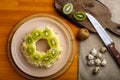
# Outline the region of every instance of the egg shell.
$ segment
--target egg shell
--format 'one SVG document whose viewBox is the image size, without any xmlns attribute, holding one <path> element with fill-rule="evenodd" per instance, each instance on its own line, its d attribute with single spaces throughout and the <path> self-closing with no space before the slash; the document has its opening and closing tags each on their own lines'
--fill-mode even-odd
<svg viewBox="0 0 120 80">
<path fill-rule="evenodd" d="M 100 50 L 101 53 L 105 53 L 107 51 L 106 47 L 101 47 Z"/>
<path fill-rule="evenodd" d="M 101 63 L 102 66 L 105 66 L 107 63 L 106 59 L 103 59 Z"/>
<path fill-rule="evenodd" d="M 97 50 L 94 48 L 93 48 L 90 53 L 92 54 L 90 55 L 96 56 L 97 54 Z"/>
<path fill-rule="evenodd" d="M 98 67 L 101 63 L 101 60 L 99 59 L 95 59 L 95 63 Z"/>
<path fill-rule="evenodd" d="M 98 66 L 93 69 L 93 73 L 95 74 L 99 73 L 100 69 L 100 67 Z"/>
<path fill-rule="evenodd" d="M 94 59 L 94 56 L 90 54 L 88 54 L 87 59 L 89 60 Z"/>
<path fill-rule="evenodd" d="M 98 58 L 102 58 L 103 56 L 101 52 L 98 52 L 96 56 Z"/>
<path fill-rule="evenodd" d="M 90 66 L 92 66 L 96 63 L 95 62 L 94 60 L 90 60 L 86 63 Z"/>
</svg>

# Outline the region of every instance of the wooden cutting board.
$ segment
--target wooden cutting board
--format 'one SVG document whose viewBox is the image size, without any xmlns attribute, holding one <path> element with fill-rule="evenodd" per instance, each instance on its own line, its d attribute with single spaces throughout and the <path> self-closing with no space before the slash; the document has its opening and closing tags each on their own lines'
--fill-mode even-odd
<svg viewBox="0 0 120 80">
<path fill-rule="evenodd" d="M 76 21 L 73 17 L 74 12 L 78 11 L 81 10 L 79 11 L 84 11 L 89 13 L 93 15 L 97 20 L 98 18 L 98 21 L 102 24 L 104 28 L 109 30 L 115 34 L 119 36 L 120 36 L 120 24 L 115 23 L 111 21 L 111 13 L 109 9 L 107 7 L 97 0 L 55 0 L 55 6 L 56 10 L 60 13 L 60 15 L 64 17 L 68 20 L 73 23 L 78 27 L 85 27 L 89 30 L 93 32 L 95 32 L 94 28 L 93 27 L 89 21 L 88 19 L 87 19 L 83 21 Z M 71 14 L 69 15 L 64 15 L 62 11 L 63 6 L 67 3 L 72 3 L 74 8 Z"/>
</svg>

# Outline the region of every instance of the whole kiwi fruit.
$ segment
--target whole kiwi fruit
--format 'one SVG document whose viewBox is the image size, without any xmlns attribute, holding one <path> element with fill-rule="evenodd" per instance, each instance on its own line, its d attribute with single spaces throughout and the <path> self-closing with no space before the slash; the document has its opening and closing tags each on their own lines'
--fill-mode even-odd
<svg viewBox="0 0 120 80">
<path fill-rule="evenodd" d="M 89 38 L 89 34 L 90 34 L 88 30 L 85 28 L 80 28 L 78 31 L 77 35 L 77 39 L 81 41 L 85 40 Z"/>
</svg>

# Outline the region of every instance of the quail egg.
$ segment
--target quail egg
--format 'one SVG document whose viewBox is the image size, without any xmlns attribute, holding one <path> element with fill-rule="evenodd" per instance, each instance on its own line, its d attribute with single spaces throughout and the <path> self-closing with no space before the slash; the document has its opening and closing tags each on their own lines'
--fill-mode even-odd
<svg viewBox="0 0 120 80">
<path fill-rule="evenodd" d="M 92 66 L 96 63 L 95 62 L 94 60 L 90 60 L 86 63 L 90 66 Z"/>
<path fill-rule="evenodd" d="M 100 67 L 98 66 L 93 69 L 93 73 L 95 74 L 99 73 L 100 69 Z"/>
<path fill-rule="evenodd" d="M 101 63 L 102 66 L 105 66 L 107 63 L 106 59 L 103 59 Z"/>
<path fill-rule="evenodd" d="M 102 53 L 98 52 L 96 56 L 98 58 L 102 58 L 102 56 L 103 58 Z"/>
<path fill-rule="evenodd" d="M 96 56 L 97 55 L 97 51 L 94 47 L 94 49 L 92 49 L 90 53 L 92 54 L 90 55 Z"/>
<path fill-rule="evenodd" d="M 87 59 L 89 60 L 94 59 L 94 56 L 90 54 L 88 54 Z"/>
<path fill-rule="evenodd" d="M 105 51 L 107 50 L 106 47 L 101 47 L 100 50 L 101 53 L 107 52 Z"/>
<path fill-rule="evenodd" d="M 99 66 L 101 64 L 101 60 L 99 59 L 95 59 L 95 64 Z"/>
</svg>

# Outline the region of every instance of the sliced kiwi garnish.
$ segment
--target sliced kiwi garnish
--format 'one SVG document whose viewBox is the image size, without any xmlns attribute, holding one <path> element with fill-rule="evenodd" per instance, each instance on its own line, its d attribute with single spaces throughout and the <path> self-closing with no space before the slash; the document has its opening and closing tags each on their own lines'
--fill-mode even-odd
<svg viewBox="0 0 120 80">
<path fill-rule="evenodd" d="M 36 62 L 41 60 L 41 56 L 40 53 L 37 52 L 31 56 L 32 61 L 36 61 Z"/>
<path fill-rule="evenodd" d="M 51 63 L 52 59 L 51 55 L 47 54 L 46 54 L 42 56 L 42 62 L 43 64 L 47 64 Z"/>
<path fill-rule="evenodd" d="M 72 3 L 68 3 L 64 5 L 63 8 L 63 13 L 67 15 L 71 13 L 73 9 L 73 4 Z"/>
<path fill-rule="evenodd" d="M 41 36 L 41 31 L 38 29 L 36 29 L 32 31 L 31 34 L 33 38 L 34 40 L 35 38 L 35 40 L 40 38 Z"/>
<path fill-rule="evenodd" d="M 74 13 L 74 18 L 77 20 L 82 21 L 86 19 L 86 15 L 84 11 L 78 11 Z"/>
<path fill-rule="evenodd" d="M 50 48 L 54 48 L 58 47 L 58 41 L 55 37 L 51 37 L 49 38 L 48 39 L 48 43 L 50 47 Z"/>
<path fill-rule="evenodd" d="M 51 49 L 48 51 L 48 55 L 49 54 L 53 57 L 51 58 L 56 58 L 60 53 L 61 52 L 57 49 L 53 49 L 55 48 Z"/>
<path fill-rule="evenodd" d="M 32 55 L 35 51 L 36 50 L 32 47 L 34 46 L 27 46 L 26 51 L 26 52 L 28 55 Z"/>
<path fill-rule="evenodd" d="M 45 38 L 47 38 L 51 36 L 52 34 L 50 29 L 45 28 L 42 33 L 42 37 Z"/>
<path fill-rule="evenodd" d="M 28 46 L 28 44 L 32 44 L 34 41 L 32 37 L 33 36 L 28 35 L 25 39 L 25 42 Z"/>
</svg>

